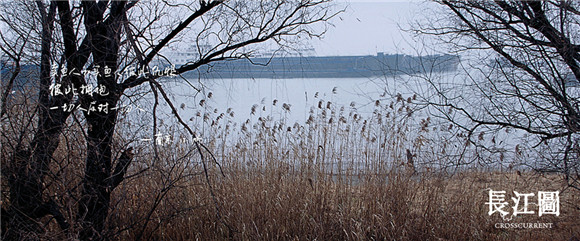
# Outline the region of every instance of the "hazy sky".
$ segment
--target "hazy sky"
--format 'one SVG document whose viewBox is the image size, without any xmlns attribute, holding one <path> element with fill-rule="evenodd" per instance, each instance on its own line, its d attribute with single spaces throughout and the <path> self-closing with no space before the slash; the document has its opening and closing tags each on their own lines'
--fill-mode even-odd
<svg viewBox="0 0 580 241">
<path fill-rule="evenodd" d="M 334 26 L 330 28 L 322 40 L 313 40 L 312 44 L 318 55 L 374 55 L 378 52 L 395 53 L 412 53 L 412 45 L 417 45 L 409 33 L 400 30 L 399 25 L 404 28 L 408 28 L 408 23 L 419 16 L 422 9 L 436 6 L 436 4 L 422 1 L 351 1 L 346 2 L 346 11 L 331 21 Z"/>
<path fill-rule="evenodd" d="M 423 14 L 422 9 L 431 8 L 439 5 L 425 0 L 399 1 L 389 0 L 336 0 L 338 5 L 346 10 L 330 21 L 332 25 L 321 40 L 315 39 L 309 43 L 316 49 L 316 54 L 321 56 L 338 55 L 374 55 L 378 52 L 393 53 L 404 53 L 413 54 L 413 47 L 417 44 L 409 33 L 400 30 L 400 28 L 409 28 L 409 22 L 419 17 Z M 0 29 L 4 29 L 5 25 L 1 24 Z"/>
</svg>

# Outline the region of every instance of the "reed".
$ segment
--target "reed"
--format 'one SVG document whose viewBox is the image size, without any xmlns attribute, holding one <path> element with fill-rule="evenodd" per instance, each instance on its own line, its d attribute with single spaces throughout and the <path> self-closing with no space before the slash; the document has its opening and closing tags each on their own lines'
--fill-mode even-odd
<svg viewBox="0 0 580 241">
<path fill-rule="evenodd" d="M 580 236 L 579 201 L 578 192 L 564 191 L 561 195 L 562 214 L 558 217 L 527 216 L 518 221 L 555 223 L 553 229 L 510 230 L 494 228 L 494 223 L 503 222 L 499 215 L 489 216 L 486 204 L 489 188 L 511 191 L 565 190 L 565 185 L 557 175 L 540 176 L 531 172 L 502 172 L 475 165 L 454 169 L 449 169 L 449 163 L 465 151 L 464 141 L 451 138 L 458 133 L 447 124 L 438 126 L 430 117 L 424 117 L 412 103 L 414 98 L 399 96 L 391 101 L 376 101 L 372 114 L 358 113 L 356 103 L 346 106 L 338 106 L 330 101 L 320 99 L 310 110 L 308 119 L 303 123 L 288 123 L 283 115 L 270 114 L 292 111 L 290 105 L 273 100 L 271 107 L 263 103 L 254 105 L 249 111 L 253 117 L 238 125 L 232 118 L 214 111 L 209 118 L 195 120 L 198 126 L 218 127 L 210 130 L 207 144 L 218 158 L 223 177 L 215 164 L 210 170 L 210 186 L 200 174 L 181 181 L 181 187 L 166 194 L 164 205 L 155 211 L 158 218 L 149 223 L 145 233 L 154 240 L 207 240 L 232 238 L 242 240 L 512 240 L 540 240 L 567 239 Z M 151 210 L 150 199 L 138 195 L 120 200 L 119 216 L 116 225 L 123 226 L 137 213 Z M 159 193 L 154 189 L 157 178 L 134 179 L 140 186 L 127 181 L 128 192 Z M 133 239 L 135 233 L 127 230 L 118 239 Z M 130 212 L 123 211 L 133 207 L 143 208 Z"/>
<path fill-rule="evenodd" d="M 137 151 L 128 178 L 114 191 L 107 236 L 115 240 L 361 240 L 565 240 L 580 236 L 580 198 L 578 192 L 568 190 L 558 175 L 541 175 L 522 169 L 507 172 L 490 169 L 476 163 L 459 168 L 452 166 L 461 158 L 469 158 L 464 139 L 457 138 L 457 130 L 447 124 L 438 124 L 413 105 L 414 97 L 399 96 L 391 101 L 385 100 L 375 101 L 373 113 L 358 113 L 356 102 L 344 107 L 320 98 L 311 109 L 305 123 L 288 123 L 284 113 L 292 110 L 291 105 L 274 100 L 271 104 L 258 103 L 248 110 L 252 117 L 241 123 L 235 123 L 233 110 L 226 108 L 225 113 L 210 107 L 206 101 L 196 103 L 203 109 L 188 120 L 203 137 L 203 142 L 217 159 L 217 163 L 206 159 L 202 162 L 192 143 L 175 141 L 155 146 L 151 143 L 137 142 L 138 138 L 131 130 L 131 122 L 119 130 L 116 149 L 134 145 Z M 557 217 L 530 215 L 518 218 L 517 222 L 542 222 L 555 224 L 549 229 L 496 229 L 493 224 L 504 221 L 497 215 L 489 216 L 486 204 L 490 188 L 496 190 L 529 192 L 561 190 L 561 215 Z M 72 129 L 64 136 L 54 162 L 54 174 L 48 182 L 46 194 L 55 196 L 61 206 L 70 207 L 65 215 L 72 221 L 76 214 L 74 202 L 79 193 L 75 186 L 82 174 L 82 135 Z M 46 236 L 36 238 L 49 240 L 74 239 L 59 232 L 53 220 L 46 219 Z M 167 121 L 159 125 L 177 141 L 186 135 Z M 83 125 L 72 121 L 69 125 Z M 189 103 L 181 108 L 191 108 Z M 77 228 L 73 221 L 70 228 Z"/>
</svg>

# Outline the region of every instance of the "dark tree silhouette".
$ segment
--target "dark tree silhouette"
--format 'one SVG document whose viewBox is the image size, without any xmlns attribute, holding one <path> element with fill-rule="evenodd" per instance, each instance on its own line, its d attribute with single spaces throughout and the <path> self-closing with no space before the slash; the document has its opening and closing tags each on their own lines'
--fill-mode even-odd
<svg viewBox="0 0 580 241">
<path fill-rule="evenodd" d="M 9 196 L 2 206 L 2 235 L 8 239 L 27 238 L 26 233 L 40 232 L 42 228 L 38 221 L 46 217 L 54 218 L 67 237 L 89 240 L 109 239 L 104 233 L 113 190 L 122 182 L 133 159 L 132 148 L 127 148 L 118 155 L 113 152 L 114 133 L 119 120 L 119 101 L 127 90 L 147 83 L 156 94 L 160 93 L 168 101 L 167 95 L 157 80 L 162 75 L 154 71 L 153 66 L 160 63 L 162 50 L 174 42 L 187 37 L 194 40 L 189 45 L 211 47 L 200 49 L 198 58 L 171 71 L 178 75 L 216 61 L 245 58 L 252 54 L 252 45 L 269 42 L 284 46 L 301 36 L 314 37 L 324 33 L 324 28 L 314 29 L 308 25 L 326 21 L 336 14 L 325 0 L 296 1 L 200 1 L 193 3 L 144 1 L 87 1 L 77 2 L 59 1 L 15 2 L 3 3 L 1 20 L 5 27 L 2 31 L 2 50 L 9 59 L 2 64 L 15 66 L 2 94 L 2 121 L 16 123 L 10 114 L 8 102 L 16 79 L 23 78 L 20 65 L 39 65 L 40 73 L 29 78 L 38 78 L 38 94 L 30 120 L 37 120 L 25 122 L 33 126 L 30 132 L 17 136 L 3 136 L 4 140 L 18 140 L 9 144 L 9 153 L 3 154 L 2 184 L 8 183 Z M 68 123 L 80 112 L 85 124 L 81 130 L 86 147 L 81 181 L 74 190 L 69 190 L 77 207 L 74 217 L 65 214 L 62 207 L 55 202 L 56 197 L 45 193 L 47 176 L 59 174 L 51 168 L 55 152 L 61 143 L 64 132 L 71 131 Z M 89 94 L 75 94 L 65 88 L 80 88 L 91 84 L 99 88 L 100 92 Z M 148 73 L 124 77 L 117 74 L 132 65 Z M 87 78 L 83 70 L 98 69 L 96 79 Z M 203 144 L 195 142 L 202 158 Z M 53 71 L 53 65 L 67 72 Z M 194 139 L 196 134 L 185 125 Z M 62 89 L 62 94 L 54 93 Z"/>
</svg>

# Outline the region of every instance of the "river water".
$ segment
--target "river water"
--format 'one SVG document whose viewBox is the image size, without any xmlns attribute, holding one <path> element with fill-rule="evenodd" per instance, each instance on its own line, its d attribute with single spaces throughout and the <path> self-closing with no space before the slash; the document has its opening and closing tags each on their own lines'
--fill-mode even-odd
<svg viewBox="0 0 580 241">
<path fill-rule="evenodd" d="M 310 108 L 318 105 L 319 101 L 330 102 L 333 107 L 344 107 L 348 109 L 356 109 L 357 113 L 364 115 L 372 113 L 375 101 L 379 99 L 383 100 L 391 98 L 390 94 L 402 93 L 405 97 L 411 93 L 391 80 L 377 77 L 375 78 L 327 78 L 305 79 L 298 78 L 294 79 L 213 79 L 189 81 L 197 90 L 185 83 L 178 80 L 167 80 L 164 84 L 171 94 L 176 106 L 183 107 L 179 109 L 179 113 L 188 118 L 195 116 L 198 111 L 213 111 L 217 109 L 217 113 L 227 113 L 234 112 L 233 117 L 229 115 L 233 122 L 242 122 L 257 116 L 270 116 L 276 119 L 284 118 L 290 123 L 302 123 L 308 119 Z M 255 110 L 252 115 L 252 106 Z M 203 107 L 199 103 L 203 101 Z"/>
<path fill-rule="evenodd" d="M 344 113 L 355 112 L 363 119 L 371 118 L 377 108 L 375 104 L 378 99 L 382 106 L 388 106 L 388 103 L 396 100 L 394 96 L 400 93 L 405 101 L 414 94 L 411 89 L 420 92 L 429 91 L 429 87 L 418 78 L 409 76 L 360 78 L 268 79 L 192 79 L 168 78 L 159 80 L 184 122 L 203 138 L 204 142 L 209 138 L 215 138 L 216 133 L 223 133 L 216 129 L 230 125 L 238 132 L 243 122 L 257 123 L 258 118 L 270 118 L 270 120 L 284 120 L 285 126 L 292 126 L 296 123 L 304 126 L 314 108 L 314 115 L 321 114 L 316 110 L 321 102 L 324 108 L 330 103 L 334 110 L 344 109 Z M 165 134 L 173 132 L 171 126 L 179 126 L 168 107 L 161 98 L 157 113 L 159 133 Z M 140 98 L 133 98 L 134 102 L 128 103 L 144 110 L 140 117 L 134 117 L 130 119 L 150 124 L 153 94 L 149 93 Z M 515 146 L 523 135 L 513 132 L 501 132 L 494 137 L 498 144 Z M 136 140 L 152 138 L 151 128 L 130 129 Z M 416 123 L 427 117 L 427 113 L 423 111 L 412 115 Z M 463 79 L 457 79 L 455 73 L 449 73 L 444 80 L 455 83 Z M 431 139 L 437 143 L 439 134 L 434 129 L 429 134 Z M 212 123 L 220 116 L 224 116 L 215 127 Z M 513 148 L 501 146 L 503 150 L 513 150 Z M 500 151 L 506 154 L 505 159 L 511 159 L 506 151 Z M 143 86 L 144 94 L 150 86 Z M 456 142 L 449 145 L 461 146 Z M 491 135 L 486 135 L 486 139 L 491 139 Z M 406 148 L 412 148 L 411 143 Z M 174 141 L 179 137 L 174 136 Z"/>
</svg>

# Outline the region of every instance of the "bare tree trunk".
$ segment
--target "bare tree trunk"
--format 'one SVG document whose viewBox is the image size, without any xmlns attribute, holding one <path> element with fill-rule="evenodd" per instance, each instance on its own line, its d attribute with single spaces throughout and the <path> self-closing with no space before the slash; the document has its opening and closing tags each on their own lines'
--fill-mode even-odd
<svg viewBox="0 0 580 241">
<path fill-rule="evenodd" d="M 120 98 L 121 93 L 118 89 L 114 74 L 117 69 L 122 18 L 124 9 L 124 2 L 116 2 L 112 4 L 110 18 L 104 21 L 102 19 L 102 14 L 97 4 L 85 2 L 86 6 L 84 10 L 87 18 L 85 22 L 89 36 L 89 43 L 92 49 L 94 64 L 99 67 L 100 75 L 97 79 L 98 84 L 97 88 L 104 88 L 103 92 L 93 96 L 91 103 L 84 103 L 88 106 L 93 105 L 105 105 L 106 110 L 97 112 L 85 112 L 85 117 L 88 125 L 87 140 L 87 155 L 85 171 L 85 175 L 82 181 L 83 190 L 79 205 L 78 217 L 82 228 L 80 235 L 81 240 L 99 239 L 100 240 L 107 239 L 107 235 L 103 234 L 109 209 L 111 192 L 115 187 L 113 186 L 112 149 L 111 145 L 116 125 L 117 112 L 109 108 L 116 106 Z M 112 72 L 106 73 L 104 68 L 109 68 Z"/>
<path fill-rule="evenodd" d="M 9 178 L 11 208 L 6 214 L 10 215 L 4 221 L 9 223 L 8 239 L 17 237 L 24 232 L 34 231 L 39 228 L 35 220 L 50 214 L 54 216 L 63 230 L 68 229 L 68 224 L 58 209 L 55 202 L 43 198 L 44 185 L 43 180 L 49 170 L 49 166 L 52 156 L 59 144 L 59 137 L 62 130 L 64 121 L 68 117 L 60 112 L 51 112 L 48 108 L 49 98 L 48 87 L 50 83 L 50 56 L 53 26 L 56 10 L 56 4 L 51 4 L 47 13 L 42 2 L 37 2 L 38 7 L 41 12 L 43 29 L 42 30 L 40 84 L 40 90 L 38 102 L 39 113 L 38 124 L 38 129 L 29 150 L 19 147 L 12 157 L 13 169 Z"/>
<path fill-rule="evenodd" d="M 88 152 L 86 163 L 85 176 L 83 180 L 83 190 L 81 199 L 79 205 L 79 218 L 81 221 L 82 229 L 80 237 L 83 240 L 87 240 L 93 237 L 97 237 L 103 232 L 107 214 L 109 208 L 110 196 L 112 189 L 110 183 L 112 159 L 111 142 L 115 126 L 115 113 L 110 115 L 93 115 L 89 118 L 87 118 L 89 127 L 87 148 Z"/>
</svg>

